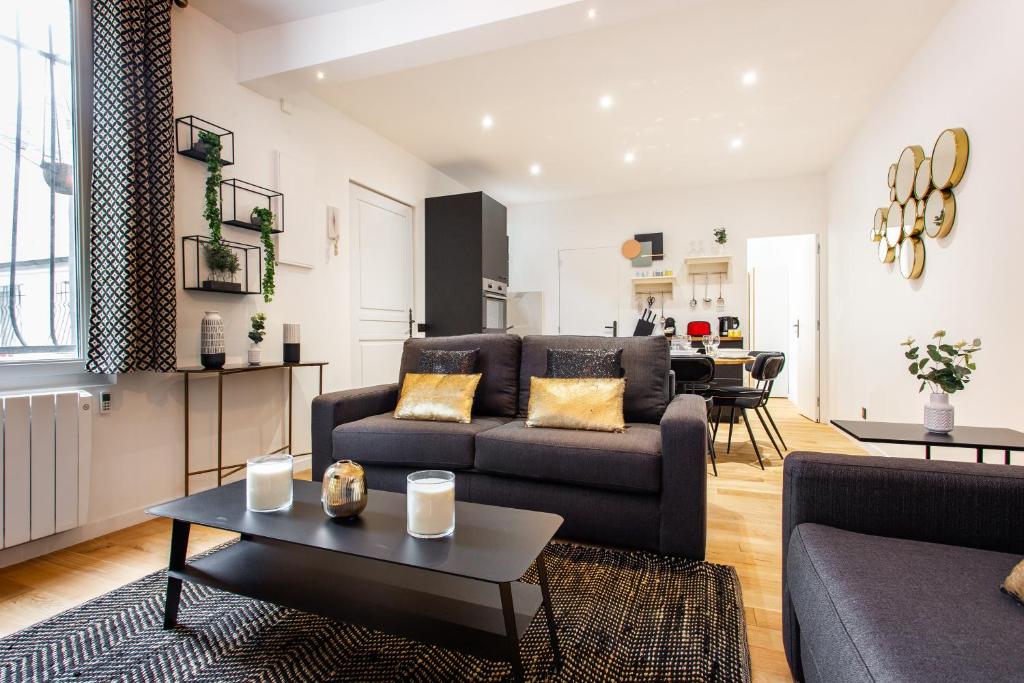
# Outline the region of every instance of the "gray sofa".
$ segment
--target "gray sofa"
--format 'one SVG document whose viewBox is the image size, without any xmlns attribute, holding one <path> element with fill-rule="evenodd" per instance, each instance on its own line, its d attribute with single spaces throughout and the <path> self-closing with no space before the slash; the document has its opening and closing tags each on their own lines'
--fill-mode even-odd
<svg viewBox="0 0 1024 683">
<path fill-rule="evenodd" d="M 837 683 L 877 681 L 923 682 L 1024 681 L 1024 607 L 998 588 L 1024 553 L 1024 469 L 1013 466 L 795 452 L 785 459 L 783 501 L 783 637 L 789 665 L 796 680 Z"/>
<path fill-rule="evenodd" d="M 481 334 L 408 340 L 403 351 L 400 380 L 417 366 L 422 349 L 479 349 L 479 369 L 483 374 L 475 396 L 472 424 L 395 420 L 391 415 L 397 401 L 400 383 L 323 394 L 314 400 L 312 411 L 313 478 L 318 481 L 331 461 L 348 458 L 364 466 L 369 488 L 404 492 L 409 472 L 438 467 L 456 472 L 456 495 L 459 500 L 552 512 L 566 519 L 558 535 L 568 538 L 702 559 L 705 553 L 706 503 L 706 425 L 704 401 L 694 396 L 672 397 L 668 341 L 662 337 L 622 338 Z M 621 348 L 626 380 L 624 407 L 627 428 L 624 434 L 526 427 L 524 420 L 529 398 L 529 377 L 545 375 L 548 348 Z"/>
</svg>

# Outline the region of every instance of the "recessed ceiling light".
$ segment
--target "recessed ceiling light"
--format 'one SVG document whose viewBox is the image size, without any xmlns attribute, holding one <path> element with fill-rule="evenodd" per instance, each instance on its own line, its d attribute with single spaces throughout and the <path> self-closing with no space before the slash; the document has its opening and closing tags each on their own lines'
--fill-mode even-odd
<svg viewBox="0 0 1024 683">
<path fill-rule="evenodd" d="M 542 170 L 540 164 L 534 163 L 529 168 L 530 174 L 535 176 L 540 174 Z"/>
<path fill-rule="evenodd" d="M 730 142 L 730 148 L 734 150 L 738 149 L 742 147 L 744 143 L 743 139 L 739 137 L 734 137 Z"/>
<path fill-rule="evenodd" d="M 755 84 L 758 79 L 758 73 L 754 70 L 749 70 L 742 74 L 741 80 L 742 84 L 746 86 L 751 86 Z"/>
<path fill-rule="evenodd" d="M 628 164 L 632 164 L 636 160 L 636 156 L 634 152 L 630 151 L 625 153 L 623 158 L 624 162 Z"/>
<path fill-rule="evenodd" d="M 320 71 L 316 71 L 316 77 L 318 80 L 322 80 L 326 77 L 325 76 L 324 72 Z"/>
<path fill-rule="evenodd" d="M 614 98 L 609 94 L 605 94 L 600 97 L 599 102 L 599 106 L 604 109 L 610 109 L 614 104 Z"/>
<path fill-rule="evenodd" d="M 590 8 L 587 13 L 587 15 L 588 19 L 592 20 L 596 18 L 597 14 L 597 12 L 595 8 Z"/>
<path fill-rule="evenodd" d="M 490 114 L 483 116 L 481 122 L 481 126 L 485 129 L 491 129 L 494 124 L 494 120 Z"/>
</svg>

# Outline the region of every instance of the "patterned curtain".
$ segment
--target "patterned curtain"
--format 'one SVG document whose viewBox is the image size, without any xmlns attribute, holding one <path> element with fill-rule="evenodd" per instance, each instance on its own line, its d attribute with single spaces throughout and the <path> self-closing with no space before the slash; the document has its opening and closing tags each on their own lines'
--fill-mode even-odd
<svg viewBox="0 0 1024 683">
<path fill-rule="evenodd" d="M 173 218 L 174 160 L 171 60 L 170 2 L 166 0 L 92 0 L 93 59 L 93 151 L 90 235 L 91 303 L 87 370 L 99 373 L 117 373 L 137 371 L 173 371 L 176 361 L 176 299 L 174 222 Z"/>
</svg>

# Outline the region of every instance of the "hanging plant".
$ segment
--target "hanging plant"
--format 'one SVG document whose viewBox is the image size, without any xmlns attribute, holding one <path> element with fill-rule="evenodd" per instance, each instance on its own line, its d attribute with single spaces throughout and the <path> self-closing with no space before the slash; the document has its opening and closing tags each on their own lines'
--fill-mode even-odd
<svg viewBox="0 0 1024 683">
<path fill-rule="evenodd" d="M 272 237 L 272 232 L 275 220 L 275 215 L 270 209 L 257 207 L 252 210 L 251 217 L 253 223 L 258 223 L 260 227 L 261 241 L 264 251 L 264 266 L 262 286 L 264 301 L 268 303 L 273 300 L 275 281 L 275 247 Z"/>
<path fill-rule="evenodd" d="M 222 177 L 221 169 L 222 165 L 221 157 L 222 145 L 219 135 L 206 131 L 199 131 L 198 141 L 205 148 L 208 173 L 205 188 L 205 202 L 203 215 L 208 224 L 210 239 L 204 246 L 204 253 L 207 266 L 211 272 L 212 279 L 221 279 L 225 281 L 234 281 L 234 276 L 240 269 L 239 259 L 232 249 L 223 243 L 219 197 L 219 190 Z"/>
</svg>

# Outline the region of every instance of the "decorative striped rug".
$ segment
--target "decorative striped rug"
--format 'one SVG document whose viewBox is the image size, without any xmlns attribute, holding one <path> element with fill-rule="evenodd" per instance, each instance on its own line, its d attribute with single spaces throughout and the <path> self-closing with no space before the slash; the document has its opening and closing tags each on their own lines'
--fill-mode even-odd
<svg viewBox="0 0 1024 683">
<path fill-rule="evenodd" d="M 301 681 L 496 681 L 509 678 L 509 664 L 481 659 L 188 583 L 184 586 L 178 628 L 166 632 L 162 627 L 165 575 L 160 571 L 0 641 L 0 681 L 270 681 L 286 683 Z M 631 551 L 553 543 L 545 550 L 564 666 L 554 674 L 543 612 L 538 614 L 521 643 L 526 676 L 537 681 L 750 681 L 751 674 L 739 580 L 731 567 Z M 537 581 L 533 569 L 524 580 Z"/>
</svg>

